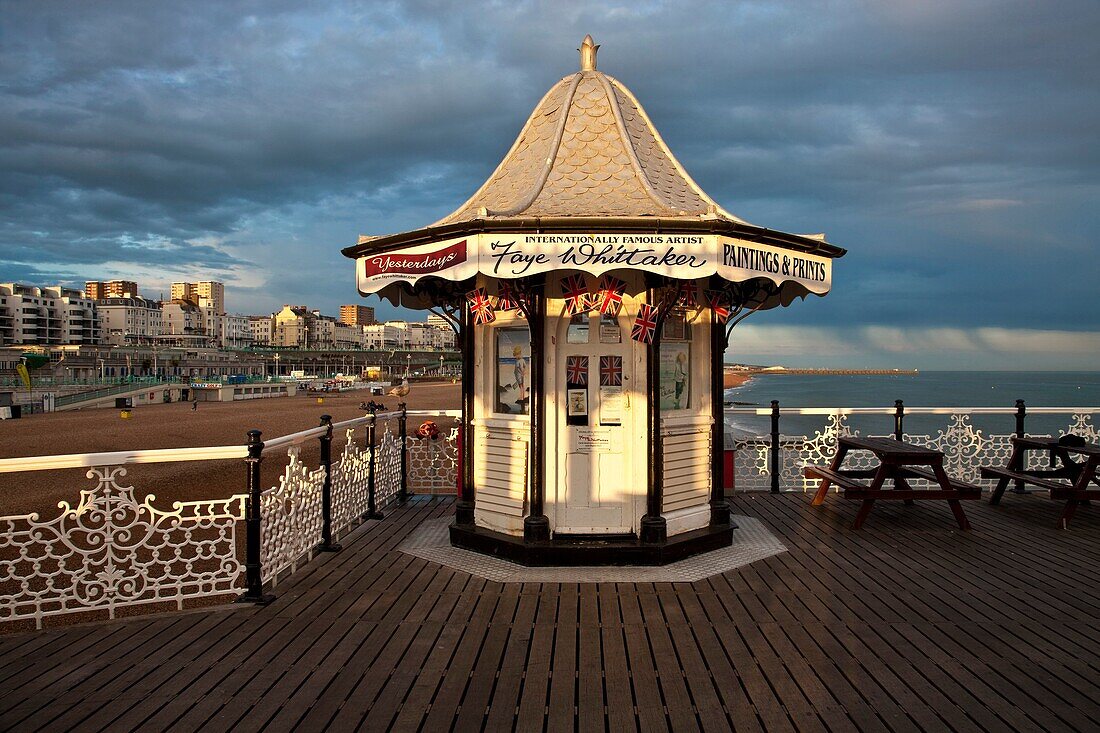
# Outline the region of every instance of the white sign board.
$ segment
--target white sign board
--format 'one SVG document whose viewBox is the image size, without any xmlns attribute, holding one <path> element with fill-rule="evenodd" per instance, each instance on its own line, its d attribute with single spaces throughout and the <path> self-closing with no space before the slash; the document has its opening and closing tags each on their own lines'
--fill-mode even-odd
<svg viewBox="0 0 1100 733">
<path fill-rule="evenodd" d="M 357 261 L 357 287 L 362 294 L 377 292 L 393 282 L 416 283 L 421 277 L 434 276 L 453 281 L 464 280 L 478 273 L 507 280 L 566 268 L 597 275 L 614 270 L 639 270 L 692 281 L 716 274 L 734 283 L 763 276 L 778 284 L 792 281 L 802 284 L 808 291 L 824 295 L 831 286 L 831 258 L 717 235 L 671 234 L 528 234 L 496 233 L 475 235 L 360 257 Z"/>
</svg>

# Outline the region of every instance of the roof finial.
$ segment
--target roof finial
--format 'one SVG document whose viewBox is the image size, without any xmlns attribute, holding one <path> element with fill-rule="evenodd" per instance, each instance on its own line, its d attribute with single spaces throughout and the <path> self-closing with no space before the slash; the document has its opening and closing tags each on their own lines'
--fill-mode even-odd
<svg viewBox="0 0 1100 733">
<path fill-rule="evenodd" d="M 596 55 L 600 46 L 595 44 L 590 34 L 584 37 L 580 50 L 581 71 L 592 71 L 596 70 Z"/>
</svg>

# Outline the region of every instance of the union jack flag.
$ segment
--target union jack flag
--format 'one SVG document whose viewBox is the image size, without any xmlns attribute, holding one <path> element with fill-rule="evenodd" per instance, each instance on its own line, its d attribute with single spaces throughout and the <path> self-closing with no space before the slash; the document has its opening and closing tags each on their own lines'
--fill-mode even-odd
<svg viewBox="0 0 1100 733">
<path fill-rule="evenodd" d="M 569 387 L 586 387 L 588 382 L 588 356 L 568 356 L 566 362 L 567 382 Z"/>
<path fill-rule="evenodd" d="M 622 386 L 622 356 L 600 356 L 600 386 Z"/>
<path fill-rule="evenodd" d="M 642 303 L 639 307 L 639 311 L 632 329 L 631 338 L 636 341 L 648 344 L 653 342 L 656 326 L 656 308 L 650 305 Z"/>
<path fill-rule="evenodd" d="M 682 305 L 690 307 L 694 307 L 697 301 L 697 287 L 695 281 L 681 281 L 678 296 L 677 305 Z"/>
<path fill-rule="evenodd" d="M 469 291 L 466 295 L 467 303 L 474 317 L 476 325 L 483 325 L 495 321 L 495 316 L 492 304 L 484 288 L 479 288 Z"/>
<path fill-rule="evenodd" d="M 502 281 L 498 285 L 498 294 L 496 300 L 496 309 L 503 312 L 512 310 L 517 308 L 519 304 L 518 299 L 511 287 L 509 283 Z"/>
<path fill-rule="evenodd" d="M 622 303 L 622 299 L 626 284 L 625 282 L 615 277 L 609 275 L 605 275 L 601 278 L 598 289 L 601 301 L 599 309 L 602 314 L 613 315 L 617 315 Z"/>
<path fill-rule="evenodd" d="M 706 290 L 705 293 L 709 308 L 714 312 L 717 322 L 723 324 L 727 322 L 731 314 L 730 302 L 726 292 L 719 290 Z"/>
<path fill-rule="evenodd" d="M 566 315 L 573 315 L 588 311 L 588 290 L 584 275 L 576 274 L 561 279 L 561 288 L 563 296 L 566 302 Z"/>
</svg>

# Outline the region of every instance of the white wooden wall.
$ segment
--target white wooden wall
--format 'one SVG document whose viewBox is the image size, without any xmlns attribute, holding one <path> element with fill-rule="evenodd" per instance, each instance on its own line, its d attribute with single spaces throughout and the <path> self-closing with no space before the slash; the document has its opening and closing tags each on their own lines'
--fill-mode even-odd
<svg viewBox="0 0 1100 733">
<path fill-rule="evenodd" d="M 490 529 L 511 534 L 522 534 L 529 472 L 529 422 L 525 420 L 496 420 L 491 418 L 475 421 L 475 469 L 476 485 L 475 523 Z"/>
<path fill-rule="evenodd" d="M 662 512 L 666 519 L 669 536 L 706 526 L 710 519 L 710 508 L 712 439 L 711 430 L 712 426 L 710 384 L 709 310 L 703 308 L 689 312 L 689 326 L 692 330 L 691 347 L 691 375 L 690 394 L 686 409 L 662 411 L 663 495 Z"/>
</svg>

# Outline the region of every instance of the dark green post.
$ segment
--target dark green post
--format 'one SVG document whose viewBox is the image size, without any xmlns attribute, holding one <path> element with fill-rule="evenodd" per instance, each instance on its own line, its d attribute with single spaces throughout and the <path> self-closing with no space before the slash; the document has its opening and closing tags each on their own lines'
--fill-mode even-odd
<svg viewBox="0 0 1100 733">
<path fill-rule="evenodd" d="M 1016 399 L 1015 429 L 1015 435 L 1019 438 L 1025 438 L 1025 428 L 1026 408 L 1024 399 Z M 1027 493 L 1022 480 L 1015 480 L 1014 493 L 1022 494 Z M 1017 470 L 1026 470 L 1026 466 L 1022 466 Z"/>
<path fill-rule="evenodd" d="M 362 520 L 383 520 L 383 514 L 377 510 L 376 497 L 376 476 L 377 452 L 375 443 L 376 431 L 376 415 L 373 407 L 369 414 L 365 430 L 366 436 L 366 446 L 370 453 L 368 468 L 368 505 L 367 512 L 362 515 Z"/>
<path fill-rule="evenodd" d="M 246 560 L 245 564 L 246 592 L 238 598 L 237 602 L 265 605 L 275 600 L 274 594 L 264 594 L 261 570 L 261 516 L 260 512 L 261 490 L 261 481 L 260 470 L 264 443 L 260 440 L 261 430 L 249 430 L 248 435 L 246 466 L 247 471 L 246 528 Z"/>
<path fill-rule="evenodd" d="M 780 493 L 780 437 L 779 426 L 780 414 L 779 403 L 776 399 L 771 402 L 771 437 L 770 460 L 770 473 L 771 493 Z"/>
<path fill-rule="evenodd" d="M 402 401 L 399 405 L 400 414 L 399 419 L 400 461 L 400 479 L 398 495 L 399 502 L 404 503 L 408 497 L 408 474 L 407 421 L 407 404 Z"/>
<path fill-rule="evenodd" d="M 322 490 L 322 540 L 317 550 L 324 552 L 335 552 L 342 549 L 341 545 L 332 542 L 332 532 L 331 515 L 332 511 L 331 488 L 331 447 L 333 435 L 332 418 L 328 415 L 322 415 L 320 419 L 321 425 L 327 427 L 326 431 L 320 438 L 321 464 L 325 472 Z"/>
</svg>

